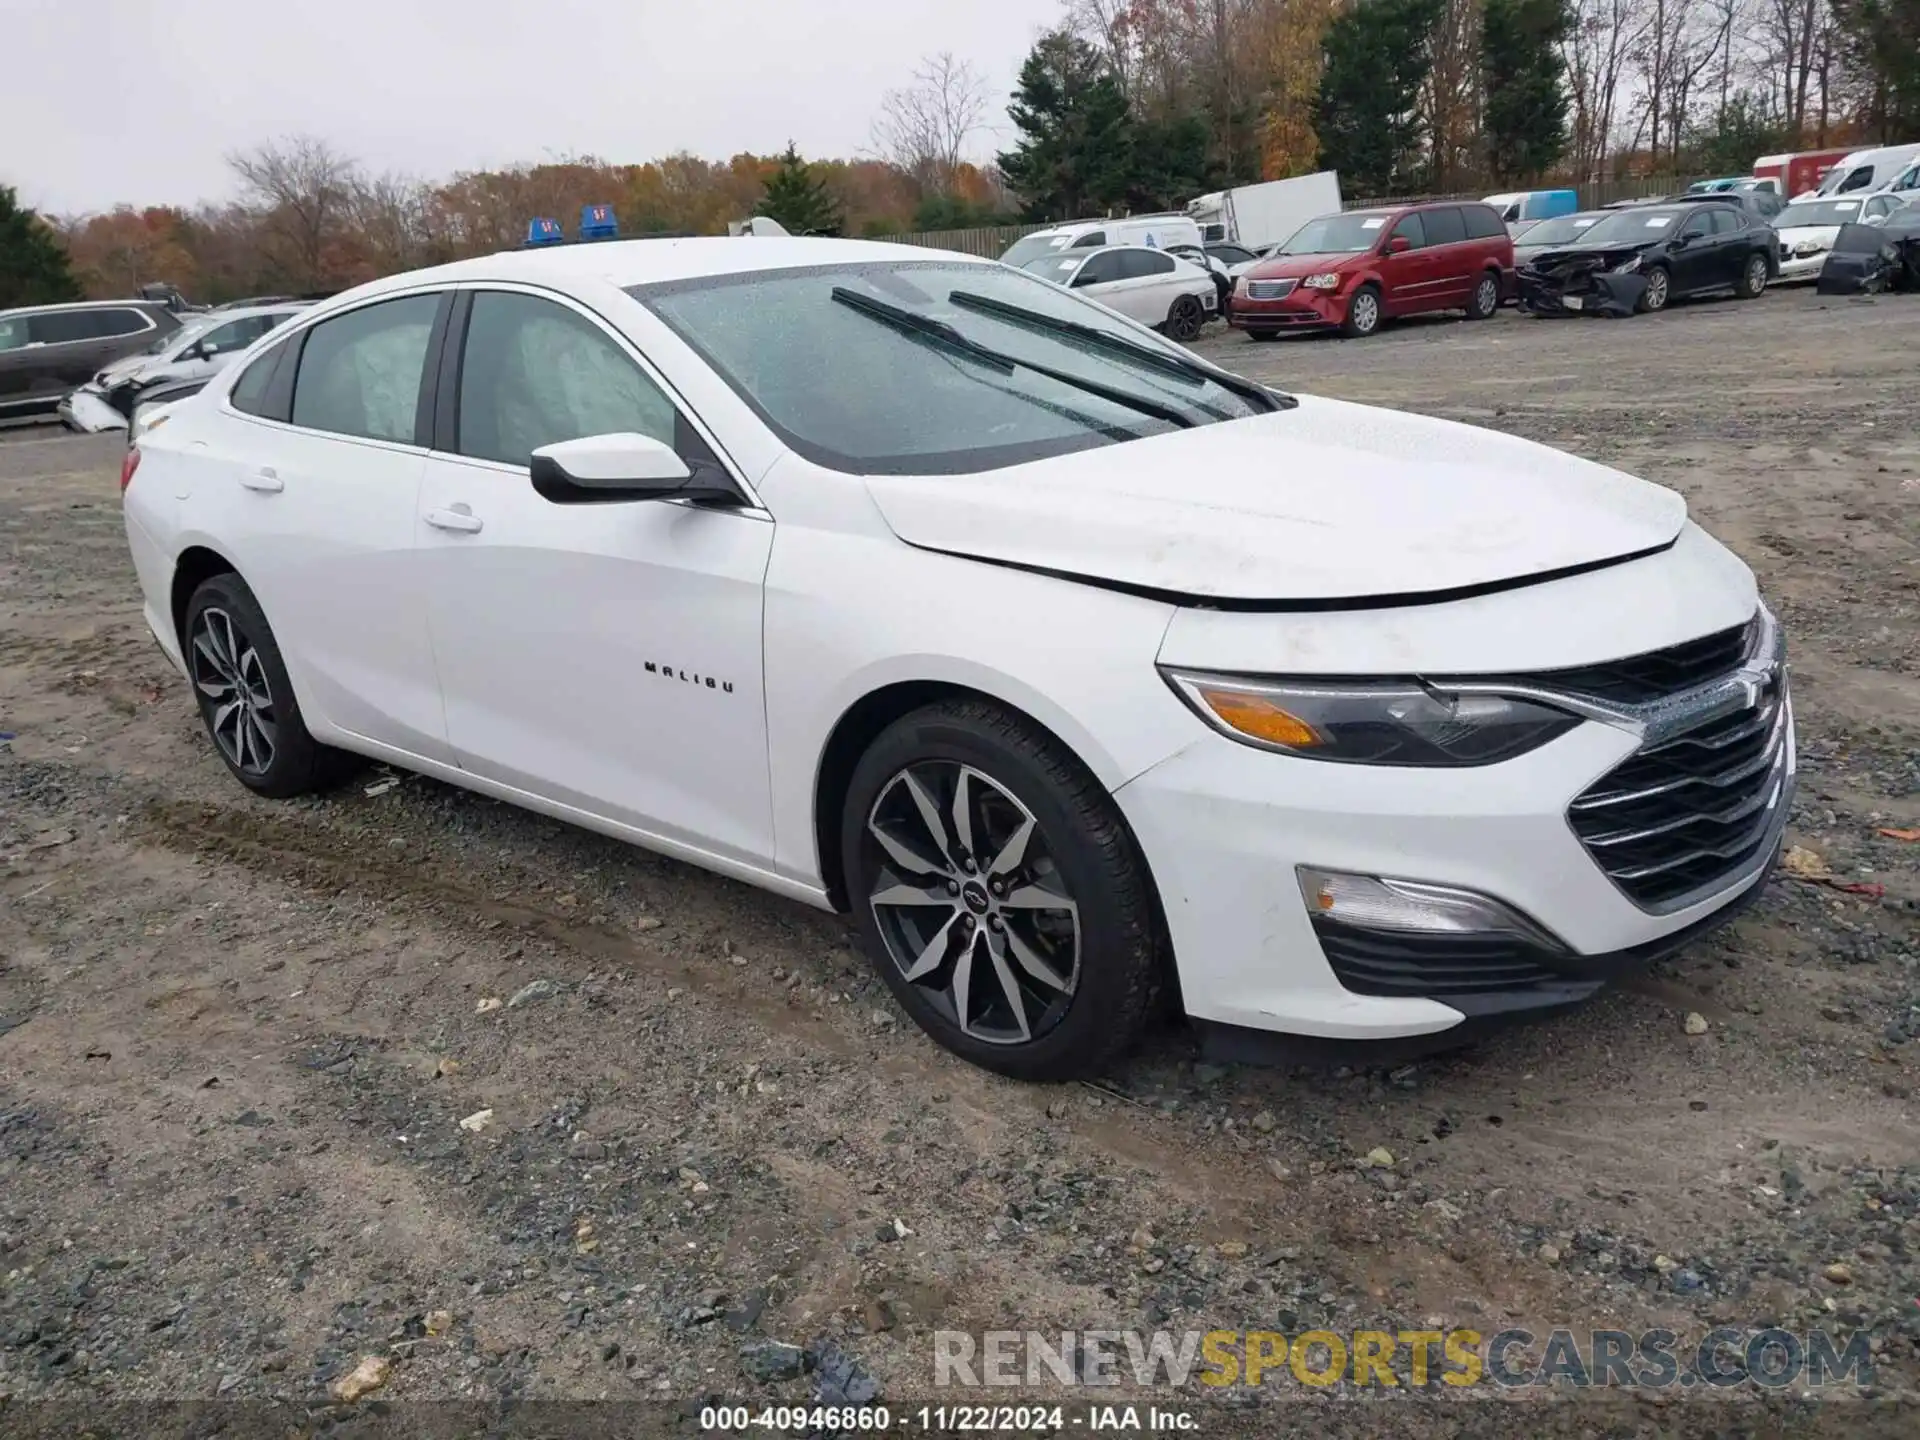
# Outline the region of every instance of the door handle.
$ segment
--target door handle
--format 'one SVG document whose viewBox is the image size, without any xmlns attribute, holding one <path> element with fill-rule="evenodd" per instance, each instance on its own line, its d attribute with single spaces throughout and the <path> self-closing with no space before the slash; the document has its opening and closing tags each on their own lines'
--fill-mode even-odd
<svg viewBox="0 0 1920 1440">
<path fill-rule="evenodd" d="M 458 504 L 446 509 L 437 509 L 427 512 L 424 517 L 426 523 L 440 529 L 460 533 L 477 533 L 483 529 L 483 521 L 471 513 L 467 506 Z"/>
<path fill-rule="evenodd" d="M 278 493 L 284 489 L 284 483 L 278 476 L 276 471 L 270 467 L 263 467 L 254 472 L 242 475 L 240 483 L 245 487 L 255 491 L 266 493 Z"/>
</svg>

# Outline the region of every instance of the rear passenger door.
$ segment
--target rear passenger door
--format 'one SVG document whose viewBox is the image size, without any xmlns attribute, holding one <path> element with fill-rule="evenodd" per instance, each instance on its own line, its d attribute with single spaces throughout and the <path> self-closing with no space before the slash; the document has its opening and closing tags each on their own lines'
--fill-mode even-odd
<svg viewBox="0 0 1920 1440">
<path fill-rule="evenodd" d="M 1176 263 L 1172 257 L 1160 251 L 1141 248 L 1130 248 L 1118 252 L 1122 281 L 1117 287 L 1118 299 L 1109 303 L 1123 314 L 1143 324 L 1156 325 L 1166 322 L 1173 300 Z"/>
<path fill-rule="evenodd" d="M 1435 309 L 1466 305 L 1479 275 L 1475 262 L 1475 248 L 1468 243 L 1465 221 L 1460 210 L 1454 207 L 1439 207 L 1422 212 L 1421 217 L 1426 247 L 1432 254 L 1435 268 L 1433 292 Z"/>
<path fill-rule="evenodd" d="M 446 763 L 450 756 L 416 547 L 416 528 L 437 371 L 426 363 L 444 328 L 449 293 L 425 292 L 361 304 L 300 330 L 250 363 L 224 398 L 227 422 L 208 429 L 207 463 L 181 473 L 191 490 L 181 510 L 235 550 L 230 557 L 260 601 L 279 641 L 303 710 L 375 747 Z"/>
</svg>

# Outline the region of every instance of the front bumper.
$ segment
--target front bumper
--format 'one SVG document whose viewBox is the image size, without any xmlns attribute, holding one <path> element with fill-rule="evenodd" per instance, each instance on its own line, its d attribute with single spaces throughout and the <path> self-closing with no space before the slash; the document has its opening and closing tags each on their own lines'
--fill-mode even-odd
<svg viewBox="0 0 1920 1440">
<path fill-rule="evenodd" d="M 1779 273 L 1774 283 L 1781 284 L 1808 282 L 1817 280 L 1830 252 L 1822 251 L 1811 256 L 1781 257 L 1779 261 Z"/>
<path fill-rule="evenodd" d="M 1705 885 L 1664 906 L 1638 903 L 1602 869 L 1569 820 L 1569 808 L 1628 760 L 1654 748 L 1631 731 L 1595 719 L 1531 753 L 1495 766 L 1457 769 L 1396 769 L 1292 759 L 1211 734 L 1119 790 L 1117 797 L 1152 866 L 1178 962 L 1182 998 L 1189 1016 L 1212 1026 L 1337 1042 L 1426 1040 L 1423 1049 L 1467 1039 L 1487 1022 L 1555 1011 L 1583 1001 L 1611 980 L 1723 924 L 1757 894 L 1780 849 L 1796 770 L 1791 704 L 1782 681 L 1780 735 L 1769 763 L 1777 783 L 1765 793 L 1751 842 Z M 1493 897 L 1530 919 L 1559 944 L 1553 948 L 1493 937 L 1349 929 L 1310 917 L 1294 877 L 1302 865 L 1449 886 Z"/>
<path fill-rule="evenodd" d="M 1635 272 L 1588 271 L 1555 276 L 1522 270 L 1516 280 L 1518 308 L 1528 313 L 1545 316 L 1572 314 L 1595 314 L 1621 319 L 1635 313 L 1647 287 L 1644 276 Z"/>
<path fill-rule="evenodd" d="M 1251 331 L 1270 332 L 1286 329 L 1307 330 L 1339 326 L 1344 321 L 1348 300 L 1345 287 L 1334 291 L 1318 290 L 1296 285 L 1284 298 L 1261 300 L 1235 294 L 1228 316 L 1230 326 Z"/>
</svg>

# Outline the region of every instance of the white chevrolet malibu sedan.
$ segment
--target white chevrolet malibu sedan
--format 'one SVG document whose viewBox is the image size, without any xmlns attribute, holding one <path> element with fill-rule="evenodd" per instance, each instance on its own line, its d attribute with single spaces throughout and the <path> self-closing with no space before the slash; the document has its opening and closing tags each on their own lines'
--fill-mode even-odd
<svg viewBox="0 0 1920 1440">
<path fill-rule="evenodd" d="M 1585 999 L 1609 979 L 1724 922 L 1765 883 L 1788 813 L 1796 759 L 1781 636 L 1746 565 L 1691 522 L 1677 494 L 1534 443 L 1453 423 L 1270 390 L 1212 366 L 1139 324 L 1016 269 L 922 249 L 826 240 L 745 238 L 584 244 L 503 254 L 378 281 L 308 310 L 142 434 L 123 468 L 126 528 L 152 632 L 189 681 L 216 749 L 241 784 L 275 797 L 324 785 L 348 752 L 413 769 L 855 918 L 879 973 L 926 1032 L 970 1061 L 1022 1078 L 1097 1072 L 1140 1035 L 1164 993 L 1229 1057 L 1343 1041 L 1430 1048 Z"/>
</svg>

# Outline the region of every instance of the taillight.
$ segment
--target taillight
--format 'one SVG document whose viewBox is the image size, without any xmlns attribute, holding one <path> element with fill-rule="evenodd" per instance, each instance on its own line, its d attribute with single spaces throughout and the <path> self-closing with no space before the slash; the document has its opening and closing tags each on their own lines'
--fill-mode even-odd
<svg viewBox="0 0 1920 1440">
<path fill-rule="evenodd" d="M 141 453 L 138 448 L 129 447 L 123 460 L 120 472 L 120 489 L 124 493 L 132 481 L 141 459 Z"/>
</svg>

